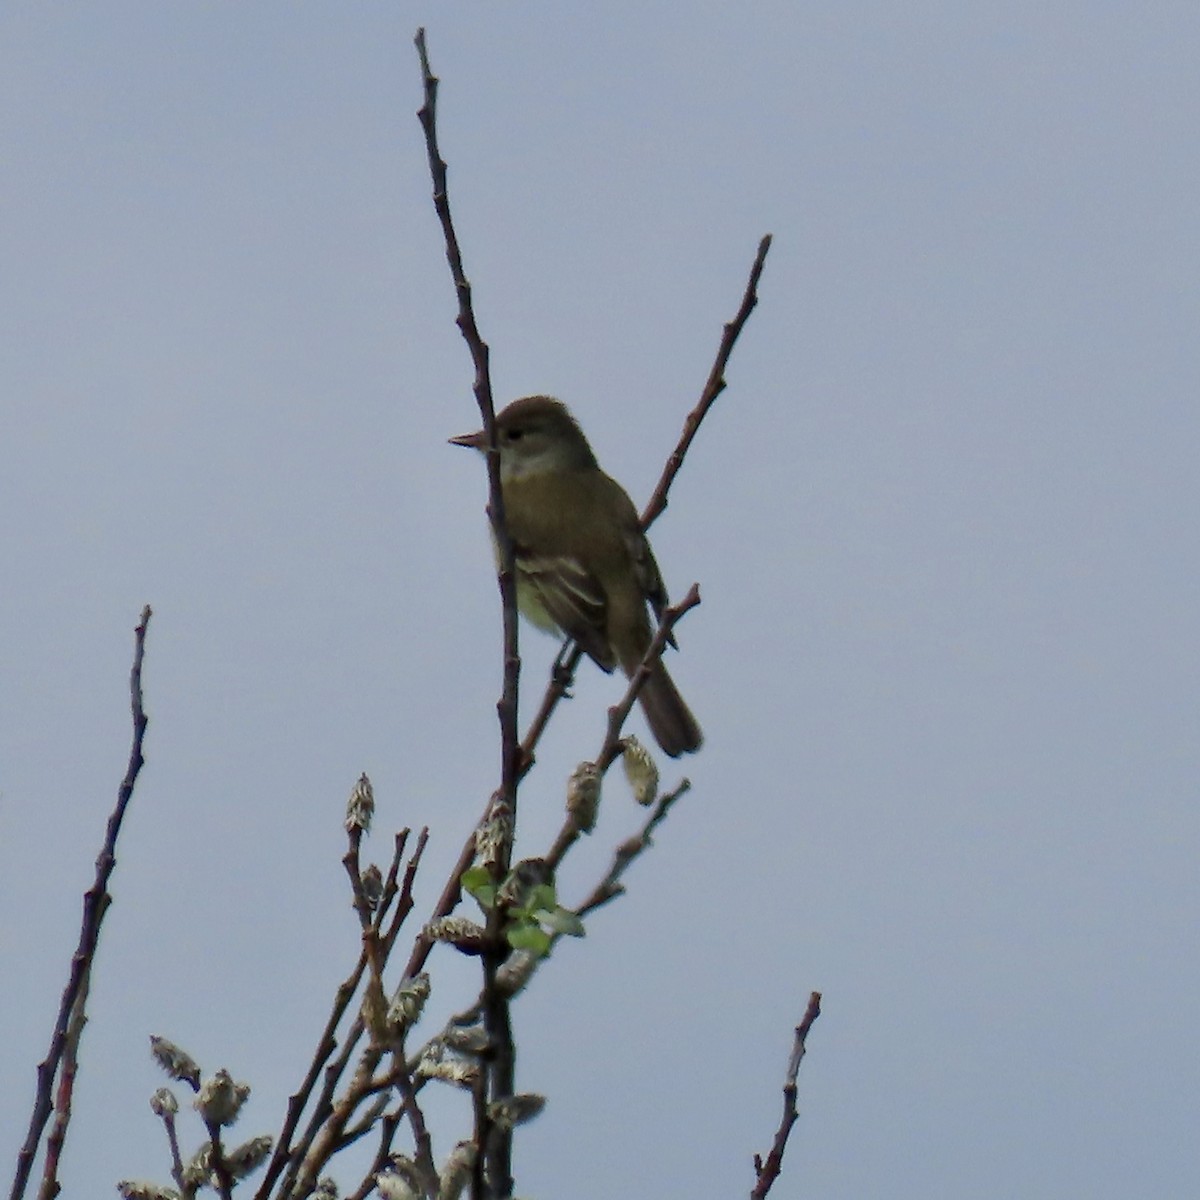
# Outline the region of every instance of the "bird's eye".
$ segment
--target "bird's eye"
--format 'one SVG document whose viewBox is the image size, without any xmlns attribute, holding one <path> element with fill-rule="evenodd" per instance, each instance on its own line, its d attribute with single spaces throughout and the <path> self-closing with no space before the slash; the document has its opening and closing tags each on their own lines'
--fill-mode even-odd
<svg viewBox="0 0 1200 1200">
<path fill-rule="evenodd" d="M 519 428 L 514 428 L 509 431 L 508 436 L 509 440 L 512 441 L 520 440 L 523 434 L 523 430 Z"/>
</svg>

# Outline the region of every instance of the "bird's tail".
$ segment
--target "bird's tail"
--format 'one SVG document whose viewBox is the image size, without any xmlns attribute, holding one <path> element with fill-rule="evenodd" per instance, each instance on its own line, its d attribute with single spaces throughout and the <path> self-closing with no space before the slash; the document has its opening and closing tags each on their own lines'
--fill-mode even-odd
<svg viewBox="0 0 1200 1200">
<path fill-rule="evenodd" d="M 703 737 L 699 725 L 674 684 L 664 664 L 659 660 L 654 663 L 639 692 L 639 699 L 652 732 L 661 749 L 671 757 L 698 750 L 702 743 Z"/>
</svg>

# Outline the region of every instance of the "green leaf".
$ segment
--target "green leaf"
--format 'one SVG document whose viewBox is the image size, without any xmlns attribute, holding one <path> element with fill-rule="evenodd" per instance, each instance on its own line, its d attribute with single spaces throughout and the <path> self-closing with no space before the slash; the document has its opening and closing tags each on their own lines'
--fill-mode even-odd
<svg viewBox="0 0 1200 1200">
<path fill-rule="evenodd" d="M 528 950 L 540 956 L 545 956 L 551 946 L 551 936 L 535 924 L 523 924 L 511 927 L 506 933 L 507 942 L 515 949 Z"/>
<path fill-rule="evenodd" d="M 463 888 L 467 893 L 474 897 L 484 910 L 489 910 L 495 905 L 496 888 L 490 872 L 484 866 L 474 866 L 464 872 L 460 881 Z"/>
</svg>

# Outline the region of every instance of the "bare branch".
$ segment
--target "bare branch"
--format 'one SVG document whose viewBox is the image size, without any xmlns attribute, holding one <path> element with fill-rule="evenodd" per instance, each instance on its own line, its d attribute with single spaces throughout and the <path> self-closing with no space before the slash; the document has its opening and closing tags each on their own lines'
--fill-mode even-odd
<svg viewBox="0 0 1200 1200">
<path fill-rule="evenodd" d="M 221 1140 L 221 1128 L 217 1121 L 205 1121 L 210 1140 L 209 1168 L 212 1174 L 214 1190 L 221 1196 L 222 1200 L 232 1200 L 232 1194 L 235 1183 Z"/>
<path fill-rule="evenodd" d="M 622 894 L 624 889 L 620 881 L 629 866 L 647 849 L 652 845 L 652 834 L 674 805 L 690 788 L 690 781 L 684 778 L 675 789 L 659 797 L 639 832 L 619 845 L 614 853 L 613 861 L 607 874 L 575 911 L 582 918 Z"/>
<path fill-rule="evenodd" d="M 812 992 L 802 1021 L 795 1030 L 793 1047 L 783 1088 L 783 1114 L 770 1151 L 765 1161 L 757 1153 L 754 1157 L 756 1183 L 751 1193 L 751 1200 L 764 1200 L 781 1171 L 784 1153 L 792 1127 L 798 1118 L 797 1098 L 798 1092 L 797 1077 L 800 1064 L 805 1054 L 806 1035 L 821 1012 L 821 993 Z"/>
<path fill-rule="evenodd" d="M 142 748 L 148 719 L 144 711 L 141 680 L 146 634 L 152 611 L 148 604 L 143 609 L 135 634 L 135 647 L 130 682 L 133 737 L 126 773 L 119 788 L 117 802 L 108 820 L 104 842 L 96 861 L 96 872 L 93 884 L 84 896 L 80 935 L 58 1013 L 47 1056 L 38 1066 L 35 1101 L 27 1135 L 19 1155 L 10 1200 L 19 1200 L 23 1196 L 41 1138 L 52 1109 L 51 1096 L 60 1065 L 69 1062 L 60 1079 L 56 1123 L 48 1153 L 39 1195 L 47 1200 L 58 1194 L 57 1165 L 69 1122 L 79 1043 L 86 1020 L 84 1008 L 101 925 L 111 901 L 106 887 L 116 864 L 115 851 L 124 816 L 144 761 Z"/>
<path fill-rule="evenodd" d="M 661 477 L 641 517 L 643 528 L 648 529 L 667 507 L 669 490 L 682 465 L 687 451 L 707 413 L 726 386 L 724 372 L 735 344 L 746 322 L 757 303 L 757 287 L 773 237 L 769 233 L 761 239 L 739 309 L 732 321 L 725 324 L 716 357 L 696 408 L 687 416 L 679 442 L 668 460 Z"/>
<path fill-rule="evenodd" d="M 448 262 L 457 295 L 459 311 L 457 323 L 470 352 L 475 369 L 474 391 L 488 441 L 489 513 L 499 559 L 499 583 L 503 612 L 504 646 L 504 678 L 502 695 L 498 705 L 502 745 L 501 797 L 515 810 L 519 766 L 517 721 L 519 669 L 514 549 L 505 517 L 496 438 L 494 404 L 489 371 L 489 350 L 479 331 L 473 310 L 471 286 L 466 276 L 449 203 L 446 162 L 441 157 L 436 130 L 436 105 L 439 80 L 431 71 L 423 27 L 415 37 L 422 74 L 424 101 L 418 115 L 425 137 L 433 190 L 434 205 L 442 228 Z M 508 864 L 506 855 L 498 877 L 502 877 Z"/>
<path fill-rule="evenodd" d="M 375 1188 L 375 1175 L 386 1166 L 390 1156 L 392 1143 L 401 1121 L 401 1112 L 397 1111 L 383 1116 L 380 1121 L 380 1142 L 371 1166 L 365 1174 L 363 1180 L 358 1189 L 348 1195 L 346 1200 L 364 1200 Z"/>
</svg>

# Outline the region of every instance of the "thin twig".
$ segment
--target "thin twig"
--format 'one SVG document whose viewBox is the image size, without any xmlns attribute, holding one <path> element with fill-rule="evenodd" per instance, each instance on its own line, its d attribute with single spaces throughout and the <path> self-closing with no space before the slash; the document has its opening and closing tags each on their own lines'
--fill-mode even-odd
<svg viewBox="0 0 1200 1200">
<path fill-rule="evenodd" d="M 172 1162 L 171 1174 L 173 1179 L 185 1196 L 194 1196 L 195 1188 L 189 1189 L 184 1180 L 184 1169 L 175 1119 L 175 1112 L 171 1109 L 158 1110 L 167 1135 Z"/>
<path fill-rule="evenodd" d="M 425 825 L 418 836 L 417 843 L 406 867 L 388 929 L 384 937 L 384 944 L 389 957 L 401 927 L 414 907 L 413 889 L 415 878 L 429 840 L 429 828 Z M 398 874 L 394 861 L 384 892 L 385 902 L 390 903 L 391 897 L 395 895 L 393 880 Z M 382 904 L 376 922 L 377 928 L 381 928 L 387 909 Z M 397 834 L 397 854 L 402 849 L 400 839 Z"/>
<path fill-rule="evenodd" d="M 559 701 L 568 696 L 575 672 L 584 654 L 580 646 L 568 640 L 563 646 L 557 658 L 539 708 L 528 728 L 521 744 L 522 774 L 527 773 L 534 764 L 536 747 Z"/>
<path fill-rule="evenodd" d="M 232 1194 L 235 1183 L 221 1140 L 221 1127 L 217 1121 L 206 1121 L 210 1142 L 208 1165 L 212 1175 L 213 1188 L 221 1196 L 222 1200 L 232 1200 Z"/>
<path fill-rule="evenodd" d="M 707 413 L 726 386 L 724 372 L 735 344 L 746 322 L 757 303 L 757 288 L 773 237 L 769 233 L 761 239 L 739 309 L 732 321 L 725 324 L 716 357 L 696 408 L 688 415 L 678 444 L 668 460 L 658 484 L 641 516 L 643 528 L 648 529 L 667 507 L 669 490 L 683 463 L 687 451 Z"/>
<path fill-rule="evenodd" d="M 337 1047 L 335 1033 L 350 1001 L 356 991 L 366 967 L 367 957 L 363 950 L 353 971 L 336 991 L 331 1013 L 322 1032 L 305 1078 L 297 1090 L 289 1099 L 284 1125 L 278 1138 L 264 1178 L 256 1195 L 256 1200 L 265 1200 L 279 1175 L 283 1170 L 292 1151 L 291 1139 L 322 1069 Z"/>
<path fill-rule="evenodd" d="M 473 388 L 488 441 L 489 513 L 499 555 L 499 586 L 502 599 L 504 631 L 504 686 L 498 706 L 502 739 L 502 767 L 501 796 L 513 809 L 515 818 L 516 788 L 519 767 L 517 717 L 519 669 L 515 575 L 515 553 L 505 517 L 496 437 L 494 403 L 489 372 L 489 350 L 479 331 L 473 310 L 471 286 L 464 271 L 461 251 L 452 218 L 448 194 L 447 167 L 439 149 L 436 125 L 436 105 L 439 80 L 431 72 L 424 31 L 421 27 L 415 37 L 422 74 L 424 101 L 417 114 L 424 132 L 432 182 L 434 206 L 443 230 L 447 260 L 451 271 L 459 306 L 457 323 L 470 352 L 475 369 Z M 508 869 L 505 861 L 499 877 Z"/>
<path fill-rule="evenodd" d="M 72 1007 L 55 1099 L 55 1118 L 46 1141 L 46 1151 L 41 1183 L 38 1194 L 39 1200 L 53 1200 L 59 1194 L 58 1168 L 71 1114 L 71 1105 L 75 1078 L 78 1070 L 78 1050 L 86 1018 L 86 1008 L 91 978 L 91 963 L 83 975 L 78 993 Z"/>
<path fill-rule="evenodd" d="M 380 1122 L 380 1143 L 371 1166 L 365 1174 L 359 1188 L 347 1196 L 345 1200 L 364 1200 L 376 1187 L 376 1176 L 386 1165 L 390 1157 L 392 1143 L 402 1118 L 402 1110 L 384 1115 Z"/>
<path fill-rule="evenodd" d="M 297 1160 L 284 1182 L 283 1194 L 290 1196 L 305 1196 L 311 1193 L 324 1166 L 342 1144 L 344 1135 L 357 1108 L 365 1099 L 376 1094 L 379 1090 L 374 1084 L 374 1072 L 387 1050 L 372 1041 L 361 1054 L 350 1084 L 315 1131 L 315 1136 L 301 1142 L 293 1153 L 293 1158 Z"/>
<path fill-rule="evenodd" d="M 750 1195 L 752 1200 L 764 1200 L 781 1171 L 784 1154 L 790 1132 L 798 1117 L 797 1098 L 798 1094 L 797 1077 L 799 1068 L 806 1051 L 805 1043 L 809 1030 L 821 1012 L 821 993 L 813 991 L 802 1021 L 795 1029 L 793 1046 L 783 1088 L 783 1114 L 770 1151 L 765 1161 L 756 1153 L 754 1157 L 756 1183 Z"/>
<path fill-rule="evenodd" d="M 419 1172 L 436 1188 L 437 1170 L 433 1155 L 432 1140 L 427 1127 L 423 1111 L 420 1107 L 412 1078 L 405 1065 L 402 1057 L 398 1057 L 399 1072 L 397 1085 L 404 1098 L 403 1111 L 408 1115 L 413 1134 L 415 1150 L 415 1159 Z"/>
<path fill-rule="evenodd" d="M 347 1126 L 338 1142 L 334 1153 L 339 1153 L 371 1132 L 384 1113 L 390 1100 L 391 1083 L 387 1080 L 381 1081 L 377 1080 L 374 1085 L 375 1099 L 355 1121 Z"/>
<path fill-rule="evenodd" d="M 615 850 L 612 863 L 604 878 L 598 883 L 591 893 L 574 911 L 582 918 L 622 894 L 624 889 L 620 881 L 633 862 L 652 845 L 652 834 L 674 805 L 690 788 L 690 780 L 684 779 L 671 791 L 660 796 L 639 832 L 622 843 Z"/>
<path fill-rule="evenodd" d="M 504 684 L 498 710 L 501 726 L 502 756 L 501 785 L 489 804 L 489 813 L 507 805 L 511 828 L 515 830 L 517 783 L 532 763 L 534 748 L 558 701 L 566 694 L 580 653 L 570 649 L 552 681 L 523 745 L 516 740 L 519 670 L 514 550 L 505 520 L 487 346 L 479 333 L 448 198 L 447 169 L 439 151 L 436 127 L 437 80 L 430 67 L 423 28 L 415 39 L 421 66 L 424 100 L 418 114 L 425 136 L 435 208 L 441 224 L 459 308 L 457 323 L 470 351 L 475 368 L 474 389 L 488 446 L 489 512 L 500 564 L 499 579 L 504 621 Z M 488 1065 L 491 1086 L 484 1095 L 492 1101 L 508 1097 L 513 1091 L 514 1053 L 507 999 L 494 984 L 504 953 L 499 905 L 488 914 L 489 951 L 483 955 L 484 981 L 482 1004 L 485 1025 L 496 1054 Z M 763 238 L 738 315 L 727 325 L 710 376 L 696 410 L 688 417 L 683 437 L 669 460 L 643 520 L 647 527 L 666 505 L 667 493 L 700 422 L 724 386 L 723 372 L 736 340 L 756 301 L 756 287 L 771 239 Z M 511 1131 L 492 1136 L 486 1103 L 476 1103 L 476 1141 L 483 1153 L 474 1175 L 472 1194 L 478 1200 L 490 1189 L 500 1196 L 511 1194 Z M 634 676 L 623 702 L 610 711 L 608 729 L 598 765 L 602 772 L 617 756 L 621 727 L 651 666 L 661 654 L 674 619 L 700 600 L 695 587 L 670 621 L 665 620 L 642 668 Z M 474 835 L 468 841 L 438 903 L 437 915 L 447 915 L 460 900 L 460 878 L 475 856 Z M 511 860 L 511 839 L 507 839 L 490 864 L 497 884 L 506 876 Z M 427 939 L 418 939 L 410 958 L 409 973 L 421 969 L 431 949 Z"/>
<path fill-rule="evenodd" d="M 122 823 L 144 760 L 142 749 L 148 719 L 144 711 L 141 678 L 147 628 L 152 613 L 149 604 L 143 608 L 135 634 L 135 646 L 130 685 L 133 737 L 126 773 L 119 788 L 117 801 L 108 821 L 104 842 L 97 858 L 95 880 L 84 896 L 80 936 L 72 961 L 68 982 L 64 990 L 47 1056 L 37 1068 L 37 1090 L 27 1136 L 19 1154 L 10 1200 L 19 1200 L 23 1196 L 43 1132 L 51 1112 L 53 1084 L 65 1055 L 70 1054 L 73 1069 L 62 1076 L 55 1134 L 56 1146 L 43 1177 L 41 1195 L 54 1196 L 57 1192 L 57 1157 L 67 1133 L 79 1040 L 86 1019 L 81 1006 L 94 961 L 101 924 L 111 901 L 106 887 L 116 864 L 115 850 Z"/>
</svg>

